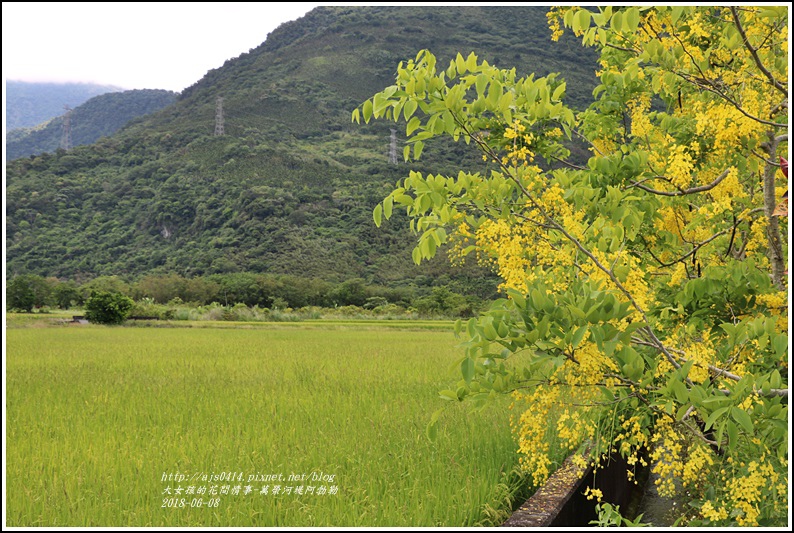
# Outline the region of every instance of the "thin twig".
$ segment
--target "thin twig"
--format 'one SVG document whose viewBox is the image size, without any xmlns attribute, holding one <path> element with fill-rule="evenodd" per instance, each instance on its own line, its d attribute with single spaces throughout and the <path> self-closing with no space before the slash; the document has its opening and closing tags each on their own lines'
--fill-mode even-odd
<svg viewBox="0 0 794 533">
<path fill-rule="evenodd" d="M 653 194 L 672 197 L 681 196 L 708 191 L 714 188 L 726 178 L 729 174 L 731 169 L 727 169 L 721 174 L 715 180 L 708 184 L 688 189 L 675 191 L 671 192 L 667 191 L 660 191 L 641 185 L 641 182 L 636 182 L 631 184 L 626 188 L 636 187 Z M 662 176 L 657 176 L 652 179 L 664 179 L 669 181 L 669 179 Z"/>
<path fill-rule="evenodd" d="M 734 24 L 741 35 L 745 47 L 749 50 L 754 61 L 761 72 L 767 77 L 774 87 L 788 97 L 788 91 L 765 67 L 762 63 L 757 53 L 757 49 L 750 44 L 748 37 L 742 25 L 735 7 L 730 7 L 731 12 L 734 20 Z"/>
</svg>

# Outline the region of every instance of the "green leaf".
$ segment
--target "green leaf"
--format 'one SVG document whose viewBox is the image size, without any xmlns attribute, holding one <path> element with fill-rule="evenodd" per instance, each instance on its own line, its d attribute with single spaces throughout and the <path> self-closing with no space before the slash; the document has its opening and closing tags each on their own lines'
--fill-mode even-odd
<svg viewBox="0 0 794 533">
<path fill-rule="evenodd" d="M 442 119 L 444 124 L 445 132 L 450 133 L 448 134 L 453 134 L 456 126 L 455 122 L 454 117 L 451 112 L 445 111 L 442 116 Z"/>
<path fill-rule="evenodd" d="M 421 120 L 416 116 L 411 117 L 406 126 L 406 136 L 410 136 L 421 124 Z"/>
<path fill-rule="evenodd" d="M 747 412 L 742 409 L 738 407 L 731 407 L 731 415 L 734 420 L 748 433 L 753 433 L 753 424 L 750 416 Z"/>
<path fill-rule="evenodd" d="M 770 378 L 770 385 L 771 387 L 776 389 L 780 387 L 782 383 L 782 379 L 780 374 L 778 370 L 776 369 L 771 373 Z"/>
<path fill-rule="evenodd" d="M 781 356 L 787 352 L 788 348 L 788 335 L 784 334 L 777 334 L 773 339 L 773 348 L 777 356 Z"/>
<path fill-rule="evenodd" d="M 447 239 L 447 235 L 446 230 L 442 227 L 440 227 L 435 230 L 434 234 L 434 238 L 439 246 L 444 243 L 445 243 Z"/>
<path fill-rule="evenodd" d="M 466 59 L 466 68 L 470 71 L 475 71 L 477 68 L 477 56 L 472 51 Z"/>
<path fill-rule="evenodd" d="M 491 323 L 486 323 L 482 325 L 483 329 L 483 334 L 486 340 L 490 341 L 494 341 L 498 337 L 498 333 L 494 327 Z"/>
<path fill-rule="evenodd" d="M 587 9 L 583 9 L 578 12 L 576 16 L 579 27 L 583 30 L 589 29 L 591 17 L 591 14 Z"/>
<path fill-rule="evenodd" d="M 671 10 L 671 21 L 672 21 L 674 25 L 678 20 L 683 12 L 684 8 L 683 6 L 673 6 Z"/>
<path fill-rule="evenodd" d="M 437 427 L 438 420 L 442 410 L 440 409 L 434 412 L 431 416 L 430 420 L 426 428 L 426 437 L 432 442 L 436 441 L 438 428 Z"/>
<path fill-rule="evenodd" d="M 439 396 L 443 399 L 449 401 L 458 401 L 458 397 L 455 391 L 446 389 L 448 390 L 443 390 L 439 392 Z"/>
<path fill-rule="evenodd" d="M 424 144 L 422 141 L 417 141 L 414 145 L 414 160 L 418 160 L 420 157 L 423 150 Z"/>
<path fill-rule="evenodd" d="M 461 363 L 461 372 L 466 383 L 470 383 L 474 376 L 475 370 L 475 365 L 474 360 L 467 356 Z"/>
<path fill-rule="evenodd" d="M 563 82 L 555 89 L 552 95 L 552 101 L 559 101 L 561 98 L 566 88 L 566 84 Z"/>
<path fill-rule="evenodd" d="M 373 108 L 372 100 L 368 100 L 364 102 L 362 108 L 362 112 L 365 122 L 365 123 L 369 123 L 372 116 Z"/>
<path fill-rule="evenodd" d="M 735 449 L 738 444 L 738 429 L 734 423 L 729 418 L 726 425 L 729 441 L 729 445 L 728 445 L 731 450 Z"/>
<path fill-rule="evenodd" d="M 373 211 L 373 218 L 375 223 L 377 227 L 381 227 L 382 217 L 382 212 L 383 208 L 381 204 L 377 204 Z"/>
<path fill-rule="evenodd" d="M 510 92 L 506 92 L 499 98 L 498 107 L 499 111 L 506 114 L 508 112 L 509 108 L 513 101 L 513 96 Z"/>
<path fill-rule="evenodd" d="M 467 67 L 465 59 L 464 59 L 460 53 L 458 53 L 455 60 L 455 64 L 457 71 L 459 75 L 463 74 L 467 71 Z"/>
<path fill-rule="evenodd" d="M 690 389 L 689 398 L 690 402 L 696 407 L 701 405 L 704 398 L 704 391 L 702 387 L 698 385 L 694 385 L 692 389 Z"/>
<path fill-rule="evenodd" d="M 413 114 L 416 110 L 418 106 L 417 102 L 414 100 L 408 100 L 405 104 L 403 108 L 403 115 L 406 121 L 407 120 L 412 117 Z"/>
<path fill-rule="evenodd" d="M 689 392 L 686 386 L 683 382 L 673 378 L 672 385 L 673 391 L 675 395 L 676 399 L 679 403 L 683 404 L 687 402 L 689 397 Z"/>
<path fill-rule="evenodd" d="M 639 26 L 640 20 L 640 15 L 638 7 L 632 7 L 626 11 L 626 17 L 625 22 L 628 26 L 628 30 L 632 32 L 636 32 Z"/>
<path fill-rule="evenodd" d="M 475 84 L 476 89 L 478 98 L 482 98 L 485 92 L 488 82 L 488 77 L 484 74 L 479 74 L 476 79 Z"/>
<path fill-rule="evenodd" d="M 585 319 L 586 315 L 584 311 L 578 307 L 573 305 L 568 305 L 567 307 L 568 309 L 571 313 L 572 317 L 579 319 Z"/>
<path fill-rule="evenodd" d="M 375 117 L 380 117 L 385 108 L 389 106 L 391 102 L 389 101 L 388 96 L 384 95 L 384 93 L 377 93 L 373 98 L 373 112 Z"/>
<path fill-rule="evenodd" d="M 710 414 L 706 421 L 705 425 L 705 429 L 708 430 L 713 426 L 717 419 L 718 419 L 723 415 L 729 411 L 730 407 L 724 407 L 716 410 Z"/>
<path fill-rule="evenodd" d="M 574 333 L 571 342 L 572 348 L 576 348 L 581 342 L 588 329 L 588 325 L 584 325 L 577 329 Z"/>
<path fill-rule="evenodd" d="M 431 258 L 435 256 L 437 246 L 435 240 L 432 238 L 425 238 L 420 245 L 424 245 L 422 250 L 423 256 L 427 258 Z"/>
<path fill-rule="evenodd" d="M 623 12 L 615 12 L 612 17 L 610 21 L 610 26 L 613 31 L 618 32 L 622 31 L 623 23 Z"/>
</svg>

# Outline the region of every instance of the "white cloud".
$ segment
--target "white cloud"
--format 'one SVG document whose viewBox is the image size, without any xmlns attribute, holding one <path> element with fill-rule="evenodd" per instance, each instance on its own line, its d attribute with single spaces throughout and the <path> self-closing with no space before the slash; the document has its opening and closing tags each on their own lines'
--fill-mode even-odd
<svg viewBox="0 0 794 533">
<path fill-rule="evenodd" d="M 269 2 L 249 3 L 230 2 L 150 3 L 39 3 L 3 2 L 3 79 L 30 81 L 80 81 L 116 85 L 127 89 L 140 88 L 153 88 L 179 91 L 199 80 L 208 70 L 220 67 L 226 60 L 240 55 L 261 44 L 272 31 L 282 23 L 299 18 L 318 4 Z"/>
</svg>

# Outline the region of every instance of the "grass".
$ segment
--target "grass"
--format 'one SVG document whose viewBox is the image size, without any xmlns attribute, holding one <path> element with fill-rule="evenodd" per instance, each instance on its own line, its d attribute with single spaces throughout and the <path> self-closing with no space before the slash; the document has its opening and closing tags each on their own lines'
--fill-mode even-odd
<svg viewBox="0 0 794 533">
<path fill-rule="evenodd" d="M 336 325 L 274 329 L 142 328 L 83 326 L 7 328 L 7 526 L 39 526 L 451 526 L 496 525 L 509 514 L 511 493 L 519 486 L 513 470 L 518 462 L 508 424 L 507 397 L 479 413 L 471 413 L 467 406 L 439 401 L 437 392 L 460 379 L 456 364 L 461 355 L 449 331 L 376 329 L 370 323 L 362 329 Z M 222 495 L 216 507 L 192 508 L 193 496 L 186 496 L 186 507 L 163 507 L 166 487 L 189 484 L 163 481 L 163 475 L 243 472 L 243 482 L 214 484 L 246 487 L 249 474 L 333 474 L 337 495 L 259 495 L 264 482 L 252 482 L 252 494 Z M 442 407 L 438 436 L 431 444 L 424 431 L 432 412 Z"/>
<path fill-rule="evenodd" d="M 155 325 L 165 327 L 176 327 L 209 328 L 214 329 L 223 328 L 238 329 L 242 328 L 257 329 L 266 329 L 281 328 L 297 330 L 318 329 L 373 330 L 380 330 L 385 329 L 415 331 L 428 330 L 449 332 L 453 329 L 454 321 L 442 320 L 382 320 L 374 319 L 350 320 L 328 319 L 308 319 L 296 322 L 266 322 L 232 321 L 214 322 L 201 320 L 189 321 L 167 321 L 149 322 L 143 325 Z"/>
</svg>

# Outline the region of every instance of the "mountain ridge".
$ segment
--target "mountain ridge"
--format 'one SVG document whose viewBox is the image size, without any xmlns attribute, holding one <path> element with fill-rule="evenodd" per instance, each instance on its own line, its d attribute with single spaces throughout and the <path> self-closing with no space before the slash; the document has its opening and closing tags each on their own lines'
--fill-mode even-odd
<svg viewBox="0 0 794 533">
<path fill-rule="evenodd" d="M 164 90 L 144 89 L 105 93 L 90 99 L 71 110 L 70 120 L 72 147 L 93 143 L 101 137 L 113 134 L 132 120 L 160 109 L 176 101 L 178 93 Z M 6 159 L 10 160 L 53 151 L 60 147 L 65 114 L 32 128 L 19 128 L 7 132 L 6 141 Z"/>
<path fill-rule="evenodd" d="M 32 128 L 63 114 L 65 105 L 72 107 L 79 106 L 93 97 L 104 93 L 124 91 L 119 86 L 76 82 L 68 83 L 46 82 L 29 82 L 17 80 L 6 80 L 5 86 L 6 92 L 6 132 L 19 128 Z"/>
<path fill-rule="evenodd" d="M 137 276 L 172 272 L 187 276 L 243 271 L 314 276 L 335 281 L 356 277 L 379 283 L 400 284 L 430 274 L 431 279 L 461 275 L 483 278 L 488 272 L 473 264 L 467 272 L 450 269 L 442 256 L 427 266 L 416 267 L 409 258 L 413 240 L 404 217 L 397 216 L 378 230 L 372 222 L 372 208 L 408 170 L 407 165 L 388 163 L 390 128 L 388 124 L 353 125 L 349 113 L 365 99 L 393 82 L 398 62 L 413 58 L 420 48 L 430 49 L 443 65 L 459 53 L 473 52 L 502 68 L 516 67 L 518 74 L 564 72 L 572 102 L 586 102 L 595 84 L 595 56 L 590 57 L 574 38 L 551 44 L 544 8 L 534 6 L 508 7 L 376 7 L 321 7 L 274 30 L 263 44 L 213 70 L 182 92 L 176 102 L 91 145 L 11 162 L 7 166 L 7 274 L 32 273 L 70 278 L 106 275 Z M 421 172 L 456 172 L 462 163 L 481 171 L 487 169 L 462 144 L 429 143 L 421 160 L 410 167 Z M 223 97 L 225 136 L 214 136 L 217 97 Z"/>
</svg>

